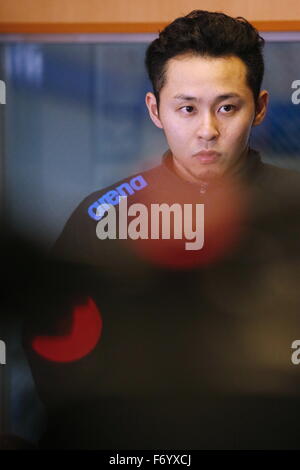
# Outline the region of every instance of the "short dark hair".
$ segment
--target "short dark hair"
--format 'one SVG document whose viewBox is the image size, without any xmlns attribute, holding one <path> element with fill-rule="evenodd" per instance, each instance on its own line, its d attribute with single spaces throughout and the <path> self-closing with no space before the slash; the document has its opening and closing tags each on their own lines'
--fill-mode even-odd
<svg viewBox="0 0 300 470">
<path fill-rule="evenodd" d="M 165 83 L 166 62 L 171 58 L 188 53 L 204 56 L 213 57 L 237 56 L 244 62 L 247 68 L 246 81 L 253 93 L 254 101 L 257 102 L 264 73 L 263 49 L 265 41 L 259 34 L 255 27 L 242 17 L 233 18 L 223 13 L 200 10 L 194 10 L 187 15 L 176 19 L 159 33 L 159 37 L 148 46 L 146 53 L 145 62 L 149 77 L 152 83 L 154 93 L 159 106 L 159 93 Z"/>
</svg>

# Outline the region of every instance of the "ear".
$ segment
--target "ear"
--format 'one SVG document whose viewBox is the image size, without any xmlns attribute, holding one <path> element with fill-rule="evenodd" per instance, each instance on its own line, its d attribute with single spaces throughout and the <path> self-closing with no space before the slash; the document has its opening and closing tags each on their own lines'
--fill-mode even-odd
<svg viewBox="0 0 300 470">
<path fill-rule="evenodd" d="M 257 102 L 256 107 L 255 117 L 252 125 L 255 126 L 259 125 L 264 119 L 266 114 L 268 102 L 269 100 L 269 94 L 266 90 L 262 90 L 259 95 Z"/>
<path fill-rule="evenodd" d="M 163 127 L 159 117 L 159 113 L 156 99 L 155 95 L 151 92 L 148 92 L 146 95 L 145 100 L 148 110 L 151 119 L 156 126 L 162 129 Z"/>
</svg>

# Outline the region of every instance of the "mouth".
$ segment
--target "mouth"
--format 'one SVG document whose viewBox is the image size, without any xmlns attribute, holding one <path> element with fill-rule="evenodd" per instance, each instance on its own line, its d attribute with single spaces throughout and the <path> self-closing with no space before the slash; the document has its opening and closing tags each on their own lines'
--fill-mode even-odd
<svg viewBox="0 0 300 470">
<path fill-rule="evenodd" d="M 209 164 L 214 163 L 219 159 L 220 155 L 219 153 L 214 151 L 208 150 L 207 151 L 203 150 L 193 155 L 199 162 L 205 164 Z"/>
</svg>

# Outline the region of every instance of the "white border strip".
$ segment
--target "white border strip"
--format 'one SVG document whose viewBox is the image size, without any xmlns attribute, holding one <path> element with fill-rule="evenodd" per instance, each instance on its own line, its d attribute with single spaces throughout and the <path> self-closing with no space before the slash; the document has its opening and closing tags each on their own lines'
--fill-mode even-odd
<svg viewBox="0 0 300 470">
<path fill-rule="evenodd" d="M 137 43 L 149 43 L 159 36 L 156 34 L 139 34 L 135 33 L 133 34 L 125 33 L 127 34 L 102 33 L 100 34 L 0 34 L 0 43 L 15 42 L 53 43 L 112 43 L 116 42 L 118 43 L 122 42 Z M 264 32 L 260 33 L 265 40 L 271 42 L 285 42 L 300 41 L 300 31 L 298 32 Z"/>
</svg>

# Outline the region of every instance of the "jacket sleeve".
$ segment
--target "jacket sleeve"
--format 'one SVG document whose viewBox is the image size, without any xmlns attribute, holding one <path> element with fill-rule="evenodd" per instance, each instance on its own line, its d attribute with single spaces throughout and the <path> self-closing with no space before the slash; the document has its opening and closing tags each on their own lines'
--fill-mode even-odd
<svg viewBox="0 0 300 470">
<path fill-rule="evenodd" d="M 94 200 L 96 196 L 92 195 L 83 200 L 73 212 L 67 221 L 61 233 L 52 248 L 51 253 L 55 258 L 63 259 L 69 261 L 90 264 L 93 249 L 97 241 L 96 232 L 97 221 L 91 217 L 88 212 L 92 200 Z M 99 249 L 99 244 L 97 244 L 97 248 Z"/>
</svg>

